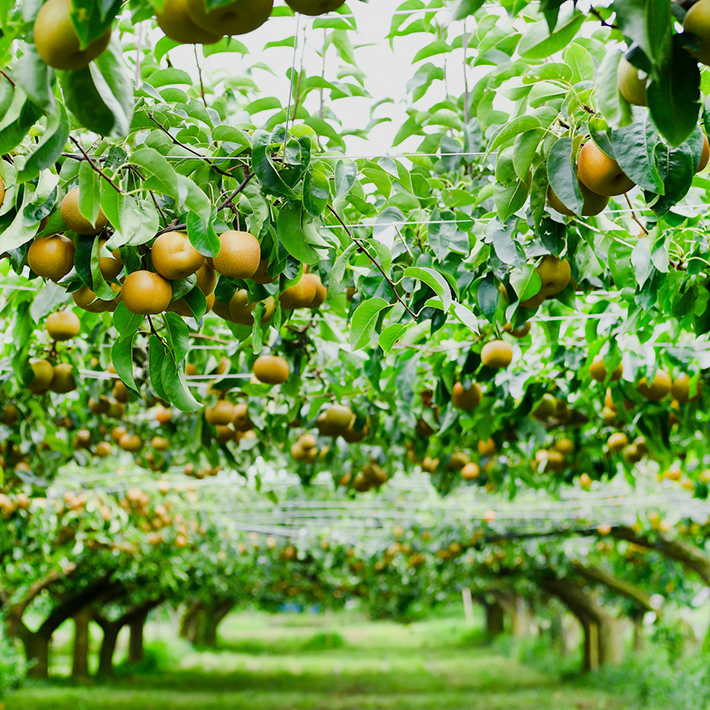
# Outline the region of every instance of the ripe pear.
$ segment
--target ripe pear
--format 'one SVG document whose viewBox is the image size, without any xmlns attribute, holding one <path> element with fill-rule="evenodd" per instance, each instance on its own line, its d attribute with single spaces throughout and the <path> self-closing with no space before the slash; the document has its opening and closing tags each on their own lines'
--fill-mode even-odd
<svg viewBox="0 0 710 710">
<path fill-rule="evenodd" d="M 66 310 L 60 310 L 49 315 L 45 323 L 45 327 L 47 332 L 52 339 L 56 341 L 67 341 L 78 335 L 81 325 L 79 318 L 72 311 Z"/>
<path fill-rule="evenodd" d="M 646 85 L 646 79 L 639 78 L 639 70 L 622 56 L 619 62 L 617 72 L 617 84 L 619 91 L 625 100 L 631 104 L 641 106 L 647 106 Z"/>
<path fill-rule="evenodd" d="M 80 189 L 77 187 L 69 191 L 62 200 L 61 207 L 61 213 L 62 219 L 67 227 L 71 230 L 81 235 L 91 236 L 97 234 L 107 226 L 108 220 L 101 209 L 94 225 L 80 212 L 79 203 Z"/>
<path fill-rule="evenodd" d="M 467 411 L 477 407 L 482 398 L 482 393 L 478 384 L 474 382 L 469 388 L 465 388 L 462 383 L 458 382 L 453 386 L 452 397 L 452 404 L 459 409 Z"/>
<path fill-rule="evenodd" d="M 349 426 L 354 416 L 350 408 L 341 404 L 336 404 L 331 406 L 318 417 L 317 425 L 322 436 L 327 436 L 336 437 L 343 433 Z"/>
<path fill-rule="evenodd" d="M 205 409 L 205 418 L 208 423 L 213 426 L 225 426 L 229 424 L 233 421 L 235 414 L 235 409 L 233 404 L 225 400 L 219 400 L 215 406 L 215 407 Z"/>
<path fill-rule="evenodd" d="M 485 344 L 481 352 L 481 360 L 485 366 L 494 369 L 500 369 L 507 368 L 513 360 L 513 352 L 512 348 L 507 342 L 500 340 L 494 340 Z"/>
<path fill-rule="evenodd" d="M 311 16 L 321 15 L 332 11 L 340 7 L 344 4 L 345 0 L 286 0 L 289 7 L 296 12 Z"/>
<path fill-rule="evenodd" d="M 60 363 L 54 367 L 54 374 L 50 386 L 50 390 L 54 392 L 63 394 L 68 392 L 75 391 L 77 387 L 74 376 L 74 366 L 69 363 Z"/>
<path fill-rule="evenodd" d="M 607 374 L 606 368 L 604 364 L 603 357 L 600 355 L 595 356 L 592 364 L 589 368 L 589 372 L 592 378 L 599 382 L 603 382 L 606 380 Z M 616 381 L 620 380 L 623 374 L 623 365 L 621 362 L 613 372 L 611 376 L 611 381 Z"/>
<path fill-rule="evenodd" d="M 166 279 L 177 280 L 185 278 L 198 271 L 205 263 L 205 257 L 197 251 L 190 241 L 188 234 L 184 232 L 175 231 L 162 234 L 156 238 L 151 249 L 151 257 L 155 270 Z"/>
<path fill-rule="evenodd" d="M 125 451 L 137 453 L 143 446 L 143 441 L 139 435 L 126 433 L 119 439 L 119 446 Z"/>
<path fill-rule="evenodd" d="M 639 382 L 638 386 L 641 394 L 644 398 L 650 401 L 659 401 L 669 394 L 672 388 L 672 382 L 668 373 L 663 370 L 658 370 L 653 381 L 649 384 L 646 378 L 642 378 Z"/>
<path fill-rule="evenodd" d="M 111 455 L 112 449 L 110 442 L 106 441 L 102 441 L 97 443 L 94 451 L 95 455 L 101 458 L 105 458 Z"/>
<path fill-rule="evenodd" d="M 253 429 L 254 425 L 249 417 L 248 410 L 248 404 L 245 402 L 240 402 L 234 406 L 234 414 L 232 422 L 234 427 L 237 432 L 245 432 Z"/>
<path fill-rule="evenodd" d="M 231 319 L 235 322 L 244 325 L 252 326 L 254 322 L 253 313 L 259 302 L 249 302 L 247 289 L 238 289 L 230 301 L 229 308 Z M 262 302 L 265 304 L 265 309 L 261 319 L 262 324 L 267 322 L 272 318 L 275 311 L 275 299 L 270 296 Z"/>
<path fill-rule="evenodd" d="M 86 311 L 95 313 L 106 312 L 115 310 L 117 303 L 116 301 L 105 301 L 97 298 L 96 294 L 86 286 L 82 286 L 76 291 L 72 295 L 73 300 L 76 305 Z"/>
<path fill-rule="evenodd" d="M 321 278 L 315 274 L 306 274 L 315 284 L 315 292 L 316 294 L 313 300 L 309 303 L 308 308 L 311 309 L 317 309 L 321 307 L 327 298 L 327 290 L 323 284 Z"/>
<path fill-rule="evenodd" d="M 542 283 L 541 288 L 541 292 L 546 297 L 558 294 L 566 288 L 571 279 L 571 269 L 568 261 L 551 255 L 546 255 L 536 268 L 536 272 L 540 276 Z"/>
<path fill-rule="evenodd" d="M 598 195 L 590 190 L 580 182 L 580 189 L 583 197 L 582 216 L 595 216 L 601 213 L 607 207 L 610 197 Z M 548 204 L 558 212 L 567 216 L 575 216 L 575 213 L 564 204 L 555 193 L 550 185 L 547 193 Z"/>
<path fill-rule="evenodd" d="M 159 274 L 140 269 L 129 274 L 124 281 L 122 291 L 123 300 L 128 310 L 134 313 L 154 315 L 164 312 L 170 304 L 172 297 L 172 287 L 169 281 Z"/>
<path fill-rule="evenodd" d="M 194 23 L 188 14 L 185 0 L 167 0 L 161 12 L 156 12 L 156 18 L 159 26 L 166 36 L 175 41 L 184 44 L 212 44 L 218 41 L 223 35 L 204 30 Z"/>
<path fill-rule="evenodd" d="M 27 256 L 29 265 L 33 272 L 41 277 L 55 281 L 59 281 L 71 271 L 74 266 L 75 247 L 72 241 L 63 235 L 52 235 L 54 236 L 36 238 L 30 245 Z"/>
<path fill-rule="evenodd" d="M 37 51 L 43 61 L 48 65 L 56 69 L 67 70 L 75 70 L 85 67 L 105 50 L 110 42 L 111 34 L 111 29 L 95 40 L 84 49 L 80 49 L 80 41 L 71 19 L 72 11 L 72 0 L 48 0 L 40 9 L 34 22 L 33 36 Z"/>
<path fill-rule="evenodd" d="M 213 293 L 217 284 L 217 275 L 215 270 L 206 260 L 202 267 L 199 268 L 196 273 L 196 285 L 202 291 L 205 296 L 207 296 Z"/>
<path fill-rule="evenodd" d="M 313 275 L 307 274 L 303 274 L 300 280 L 294 285 L 284 291 L 279 298 L 282 307 L 286 309 L 296 309 L 309 307 L 316 297 L 317 285 Z"/>
<path fill-rule="evenodd" d="M 16 405 L 12 404 L 8 404 L 3 406 L 0 412 L 0 423 L 10 427 L 15 426 L 19 419 L 19 411 Z"/>
<path fill-rule="evenodd" d="M 624 194 L 634 187 L 635 183 L 627 177 L 616 161 L 605 154 L 591 139 L 583 146 L 578 158 L 578 178 L 589 190 L 598 195 L 609 196 Z"/>
<path fill-rule="evenodd" d="M 282 384 L 287 380 L 290 373 L 290 369 L 287 361 L 282 357 L 270 355 L 264 355 L 257 358 L 252 369 L 254 375 L 260 382 L 271 385 Z"/>
<path fill-rule="evenodd" d="M 116 278 L 122 269 L 123 265 L 120 258 L 119 251 L 116 249 L 112 251 L 104 248 L 109 239 L 100 239 L 99 244 L 99 267 L 102 275 L 106 281 L 110 281 Z"/>
<path fill-rule="evenodd" d="M 190 17 L 195 24 L 204 30 L 221 36 L 243 34 L 253 31 L 263 24 L 269 19 L 273 6 L 273 0 L 238 0 L 216 8 L 208 12 L 205 6 L 204 0 L 185 0 L 185 6 Z"/>
<path fill-rule="evenodd" d="M 688 50 L 698 61 L 706 65 L 710 65 L 710 0 L 698 0 L 688 11 L 685 16 L 683 24 L 684 32 L 689 32 L 696 36 L 699 41 L 699 50 Z"/>
<path fill-rule="evenodd" d="M 34 358 L 30 360 L 30 365 L 33 371 L 33 379 L 27 385 L 27 389 L 34 393 L 40 393 L 44 392 L 50 387 L 54 374 L 54 368 L 50 362 L 45 359 L 40 359 Z"/>
<path fill-rule="evenodd" d="M 261 248 L 259 242 L 251 233 L 240 231 L 230 230 L 220 235 L 220 249 L 213 261 L 214 268 L 219 273 L 230 278 L 241 279 L 251 278 L 256 272 L 260 266 Z M 204 0 L 196 0 L 202 4 Z"/>
<path fill-rule="evenodd" d="M 262 260 L 255 274 L 250 278 L 255 282 L 262 285 L 266 285 L 274 282 L 277 277 L 269 276 L 268 271 L 269 264 L 268 260 Z"/>
</svg>

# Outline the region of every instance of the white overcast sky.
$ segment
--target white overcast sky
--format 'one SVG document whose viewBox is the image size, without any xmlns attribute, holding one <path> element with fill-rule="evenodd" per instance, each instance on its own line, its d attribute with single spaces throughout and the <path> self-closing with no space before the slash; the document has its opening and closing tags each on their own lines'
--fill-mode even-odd
<svg viewBox="0 0 710 710">
<path fill-rule="evenodd" d="M 368 3 L 350 0 L 348 7 L 357 18 L 358 33 L 351 33 L 359 66 L 367 77 L 366 87 L 373 97 L 340 99 L 333 103 L 333 109 L 347 127 L 365 127 L 369 121 L 369 112 L 372 104 L 384 98 L 392 98 L 396 103 L 380 106 L 376 115 L 392 117 L 392 122 L 378 125 L 371 133 L 369 140 L 349 139 L 348 154 L 382 155 L 400 152 L 404 148 L 414 149 L 421 139 L 392 149 L 393 138 L 406 116 L 406 84 L 416 71 L 411 61 L 418 50 L 436 38 L 432 35 L 420 34 L 396 39 L 392 50 L 386 37 L 392 16 L 403 0 L 378 0 Z M 237 54 L 222 54 L 206 58 L 204 69 L 206 73 L 227 69 L 240 73 L 245 66 L 262 60 L 275 71 L 276 76 L 258 69 L 253 78 L 259 83 L 261 97 L 276 96 L 285 104 L 290 89 L 287 74 L 293 63 L 293 48 L 271 48 L 262 54 L 261 50 L 267 42 L 279 41 L 293 35 L 296 28 L 296 17 L 273 17 L 255 32 L 236 38 L 249 47 L 251 55 L 244 58 Z M 299 43 L 303 41 L 304 26 L 307 46 L 304 62 L 308 75 L 320 75 L 321 61 L 310 46 L 322 47 L 323 29 L 312 29 L 312 18 L 300 17 Z M 450 66 L 448 74 L 449 88 L 453 96 L 463 92 L 462 56 L 460 51 L 448 55 Z M 170 52 L 173 63 L 194 74 L 195 63 L 192 47 L 182 47 Z M 435 82 L 429 94 L 417 106 L 423 109 L 444 98 L 443 82 Z M 335 80 L 340 60 L 331 46 L 326 67 L 326 79 Z M 442 22 L 448 22 L 450 15 L 449 9 L 439 13 Z M 315 92 L 307 109 L 317 110 Z M 269 113 L 255 115 L 256 122 L 267 120 Z M 441 56 L 429 60 L 441 66 Z M 302 52 L 298 49 L 298 64 Z"/>
</svg>

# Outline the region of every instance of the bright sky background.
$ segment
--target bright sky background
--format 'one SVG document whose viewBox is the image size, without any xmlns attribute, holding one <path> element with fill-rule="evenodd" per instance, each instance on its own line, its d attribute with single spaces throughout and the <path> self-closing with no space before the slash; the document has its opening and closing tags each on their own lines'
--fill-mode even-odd
<svg viewBox="0 0 710 710">
<path fill-rule="evenodd" d="M 420 142 L 419 137 L 392 150 L 393 137 L 406 118 L 406 84 L 416 71 L 411 61 L 418 50 L 436 38 L 432 35 L 420 34 L 396 39 L 392 50 L 386 37 L 392 17 L 403 0 L 378 0 L 368 3 L 350 0 L 348 7 L 357 18 L 358 34 L 351 33 L 358 64 L 367 77 L 366 87 L 373 97 L 340 99 L 333 103 L 333 109 L 347 127 L 362 128 L 368 124 L 370 107 L 380 99 L 391 98 L 396 102 L 379 107 L 376 116 L 391 116 L 392 122 L 378 125 L 372 132 L 368 141 L 356 138 L 349 138 L 348 154 L 380 155 L 400 152 L 404 149 L 412 149 Z M 264 97 L 275 96 L 286 104 L 289 91 L 287 74 L 293 63 L 294 53 L 292 48 L 271 48 L 259 57 L 265 43 L 282 40 L 295 34 L 296 17 L 273 17 L 254 33 L 235 37 L 250 48 L 251 55 L 244 58 L 237 54 L 222 54 L 207 58 L 204 67 L 205 74 L 226 69 L 241 73 L 244 67 L 262 60 L 275 71 L 276 76 L 258 69 L 253 78 L 260 83 L 260 95 Z M 321 60 L 313 49 L 322 47 L 324 29 L 312 29 L 313 18 L 300 16 L 299 44 L 303 42 L 305 28 L 306 50 L 303 63 L 309 75 L 320 75 Z M 450 92 L 455 96 L 463 92 L 462 52 L 458 51 L 448 55 L 449 69 L 448 76 Z M 189 46 L 170 51 L 172 62 L 196 76 L 193 49 Z M 425 108 L 444 98 L 443 82 L 435 82 L 427 97 L 416 105 Z M 331 46 L 327 56 L 326 79 L 335 80 L 340 60 Z M 315 91 L 306 106 L 308 110 L 318 110 Z M 450 14 L 449 9 L 439 12 L 441 22 L 449 22 Z M 255 116 L 256 121 L 265 121 L 270 114 L 266 112 Z M 439 56 L 428 60 L 440 65 L 443 59 Z M 296 65 L 300 64 L 301 50 L 299 45 Z M 277 7 L 283 0 L 276 0 Z"/>
</svg>

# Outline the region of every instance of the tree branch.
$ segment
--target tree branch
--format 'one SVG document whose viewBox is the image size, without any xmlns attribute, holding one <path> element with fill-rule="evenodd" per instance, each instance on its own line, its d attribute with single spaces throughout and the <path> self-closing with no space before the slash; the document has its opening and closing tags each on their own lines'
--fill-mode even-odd
<svg viewBox="0 0 710 710">
<path fill-rule="evenodd" d="M 405 309 L 412 317 L 416 321 L 416 315 L 403 300 L 397 291 L 393 282 L 377 261 L 353 234 L 343 221 L 332 205 L 328 204 L 328 209 L 335 217 L 355 244 L 357 245 L 359 251 L 367 256 L 373 264 L 380 272 L 389 284 L 398 302 L 402 304 Z"/>
<path fill-rule="evenodd" d="M 121 188 L 114 183 L 110 177 L 98 166 L 74 137 L 70 135 L 70 139 L 80 151 L 84 159 L 90 164 L 91 168 L 110 184 L 119 194 L 125 194 Z"/>
</svg>

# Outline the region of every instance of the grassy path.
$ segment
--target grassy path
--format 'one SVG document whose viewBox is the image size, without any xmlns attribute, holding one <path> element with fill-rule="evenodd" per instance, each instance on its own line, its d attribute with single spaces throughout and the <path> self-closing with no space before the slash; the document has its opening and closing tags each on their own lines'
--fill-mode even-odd
<svg viewBox="0 0 710 710">
<path fill-rule="evenodd" d="M 624 710 L 624 702 L 603 693 L 561 684 L 552 678 L 467 641 L 458 622 L 434 621 L 403 627 L 386 623 L 369 624 L 336 622 L 338 633 L 330 633 L 336 624 L 321 618 L 252 615 L 231 617 L 223 628 L 224 638 L 219 650 L 198 652 L 171 639 L 170 649 L 180 660 L 165 671 L 160 664 L 152 673 L 122 678 L 105 685 L 71 686 L 60 680 L 40 685 L 29 685 L 5 701 L 5 710 L 233 710 L 442 710 Z M 153 629 L 152 634 L 165 633 L 164 629 Z M 328 624 L 320 630 L 313 624 Z"/>
</svg>

